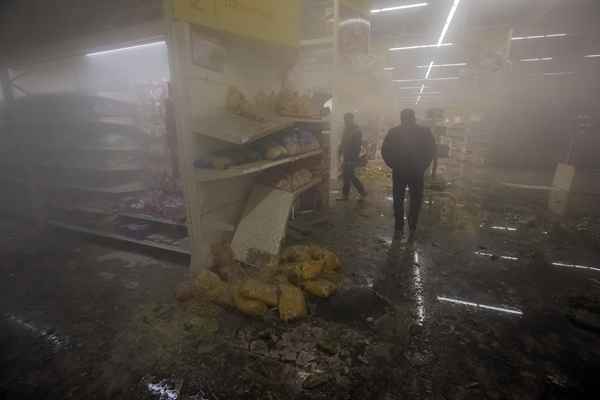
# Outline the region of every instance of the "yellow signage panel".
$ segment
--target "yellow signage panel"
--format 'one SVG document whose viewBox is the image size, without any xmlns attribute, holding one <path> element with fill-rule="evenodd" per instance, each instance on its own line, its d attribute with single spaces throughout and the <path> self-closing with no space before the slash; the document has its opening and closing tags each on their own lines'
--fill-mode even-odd
<svg viewBox="0 0 600 400">
<path fill-rule="evenodd" d="M 369 0 L 340 0 L 341 2 L 342 3 L 353 8 L 362 12 L 370 12 L 370 5 L 371 1 Z"/>
<path fill-rule="evenodd" d="M 282 44 L 295 46 L 299 43 L 300 37 L 301 0 L 173 0 L 173 11 L 176 18 L 195 24 L 251 38 Z"/>
</svg>

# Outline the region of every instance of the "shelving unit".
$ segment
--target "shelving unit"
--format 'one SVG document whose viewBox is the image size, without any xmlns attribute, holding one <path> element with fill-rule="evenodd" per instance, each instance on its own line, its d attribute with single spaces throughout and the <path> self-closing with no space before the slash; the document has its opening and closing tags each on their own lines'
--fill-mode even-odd
<svg viewBox="0 0 600 400">
<path fill-rule="evenodd" d="M 223 170 L 196 169 L 197 182 L 207 182 L 233 178 L 256 173 L 304 159 L 322 155 L 323 151 L 320 149 L 302 154 L 271 161 L 272 160 L 264 160 L 238 166 L 236 166 Z"/>
<path fill-rule="evenodd" d="M 262 93 L 281 93 L 292 64 L 297 61 L 298 35 L 292 43 L 271 43 L 267 40 L 282 40 L 282 32 L 290 29 L 297 21 L 277 20 L 281 33 L 256 40 L 247 32 L 237 34 L 235 27 L 226 28 L 224 32 L 204 29 L 194 17 L 176 10 L 168 16 L 169 38 L 168 42 L 172 82 L 175 95 L 175 108 L 181 172 L 183 176 L 192 253 L 192 270 L 198 271 L 211 266 L 212 260 L 211 247 L 218 243 L 230 243 L 239 261 L 249 263 L 248 252 L 266 250 L 269 255 L 276 256 L 285 237 L 285 227 L 295 204 L 312 196 L 320 201 L 311 202 L 321 208 L 328 205 L 322 194 L 328 194 L 329 174 L 329 142 L 321 136 L 330 123 L 323 119 L 276 115 L 275 111 L 263 112 L 264 122 L 231 113 L 225 108 L 231 87 L 235 87 L 249 99 L 255 99 Z M 275 160 L 262 160 L 221 170 L 193 167 L 195 160 L 206 160 L 220 152 L 246 150 L 243 146 L 253 146 L 257 141 L 275 139 L 277 134 L 292 128 L 310 131 L 319 142 L 321 148 Z M 278 190 L 267 184 L 272 174 L 290 177 L 300 169 L 307 169 L 314 175 L 310 181 L 292 191 Z M 221 66 L 208 67 L 210 57 L 197 59 L 189 55 L 205 41 L 222 47 L 225 57 Z M 273 237 L 268 248 L 261 249 L 259 240 L 253 240 L 251 246 L 242 251 L 235 243 L 250 244 L 243 237 Z M 281 17 L 290 19 L 293 1 L 283 8 L 278 2 L 268 7 L 284 10 Z M 253 14 L 247 18 L 263 18 Z M 228 9 L 222 12 L 234 12 Z"/>
<path fill-rule="evenodd" d="M 42 219 L 50 226 L 86 234 L 153 247 L 163 250 L 189 255 L 189 242 L 185 225 L 161 217 L 136 213 L 121 212 L 121 203 L 125 198 L 139 196 L 149 188 L 146 176 L 148 143 L 147 135 L 138 128 L 132 105 L 101 97 L 56 94 L 51 96 L 30 96 L 15 104 L 12 114 L 15 122 L 12 127 L 21 141 L 13 145 L 23 151 L 25 156 L 2 160 L 13 169 L 29 170 L 28 179 L 22 181 L 22 186 L 34 188 L 29 197 L 31 202 L 30 213 L 35 219 Z M 125 227 L 143 225 L 148 229 L 147 237 L 139 238 L 140 233 Z M 32 113 L 32 118 L 24 117 Z"/>
</svg>

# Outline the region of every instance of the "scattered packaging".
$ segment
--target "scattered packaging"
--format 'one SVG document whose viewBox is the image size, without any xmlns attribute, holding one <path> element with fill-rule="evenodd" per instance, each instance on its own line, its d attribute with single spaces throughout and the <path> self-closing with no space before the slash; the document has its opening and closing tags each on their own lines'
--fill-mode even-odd
<svg viewBox="0 0 600 400">
<path fill-rule="evenodd" d="M 337 289 L 337 285 L 327 280 L 321 279 L 316 280 L 311 280 L 303 282 L 302 286 L 308 293 L 318 297 L 326 298 L 331 296 Z"/>
<path fill-rule="evenodd" d="M 251 299 L 260 301 L 270 306 L 277 306 L 279 298 L 278 289 L 276 286 L 271 285 L 267 284 L 255 279 L 249 279 L 244 282 L 241 286 L 239 292 L 243 297 Z"/>
<path fill-rule="evenodd" d="M 306 316 L 307 312 L 305 300 L 302 290 L 295 286 L 282 284 L 280 287 L 280 293 L 279 308 L 280 318 L 284 321 L 289 321 L 298 319 Z"/>
</svg>

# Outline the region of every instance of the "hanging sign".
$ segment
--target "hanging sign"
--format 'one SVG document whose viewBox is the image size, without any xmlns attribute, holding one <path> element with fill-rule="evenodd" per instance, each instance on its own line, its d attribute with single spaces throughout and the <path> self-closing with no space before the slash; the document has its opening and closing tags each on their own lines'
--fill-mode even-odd
<svg viewBox="0 0 600 400">
<path fill-rule="evenodd" d="M 359 11 L 365 13 L 370 13 L 370 0 L 340 0 L 341 2 L 342 3 Z"/>
<path fill-rule="evenodd" d="M 300 39 L 300 32 L 301 0 L 172 0 L 174 17 L 191 23 L 242 36 L 290 46 L 298 46 Z"/>
</svg>

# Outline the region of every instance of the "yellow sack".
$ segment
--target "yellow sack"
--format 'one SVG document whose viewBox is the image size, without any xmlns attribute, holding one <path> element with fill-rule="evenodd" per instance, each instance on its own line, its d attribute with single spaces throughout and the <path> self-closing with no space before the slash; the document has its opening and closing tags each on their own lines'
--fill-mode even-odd
<svg viewBox="0 0 600 400">
<path fill-rule="evenodd" d="M 336 254 L 328 250 L 324 249 L 322 251 L 324 263 L 324 269 L 323 267 L 324 272 L 332 273 L 341 271 L 342 267 L 341 261 Z"/>
<path fill-rule="evenodd" d="M 312 280 L 317 278 L 323 271 L 324 265 L 322 261 L 307 261 L 296 264 L 293 270 L 294 276 L 300 280 Z"/>
<path fill-rule="evenodd" d="M 264 283 L 254 279 L 249 279 L 242 284 L 240 288 L 240 294 L 245 297 L 251 299 L 258 300 L 270 306 L 278 306 L 278 287 Z"/>
<path fill-rule="evenodd" d="M 238 287 L 232 288 L 233 296 L 233 300 L 236 308 L 241 312 L 247 315 L 254 316 L 263 316 L 268 310 L 268 306 L 264 303 L 260 301 L 246 298 L 242 296 Z"/>
<path fill-rule="evenodd" d="M 280 285 L 280 291 L 279 308 L 280 318 L 284 321 L 288 321 L 298 319 L 306 316 L 307 312 L 305 300 L 302 290 L 292 285 Z"/>
<path fill-rule="evenodd" d="M 199 295 L 208 299 L 209 300 L 222 305 L 231 305 L 233 304 L 230 290 L 227 284 L 220 279 L 218 275 L 210 271 L 206 270 L 198 274 L 194 283 Z"/>
<path fill-rule="evenodd" d="M 318 297 L 325 298 L 329 297 L 337 290 L 337 286 L 333 283 L 326 280 L 321 279 L 317 280 L 306 281 L 303 283 L 303 287 L 308 293 Z"/>
<path fill-rule="evenodd" d="M 308 261 L 312 259 L 310 250 L 309 246 L 298 245 L 296 246 L 291 246 L 287 248 L 282 252 L 281 257 L 282 261 L 288 263 L 295 263 L 304 261 Z"/>
</svg>

